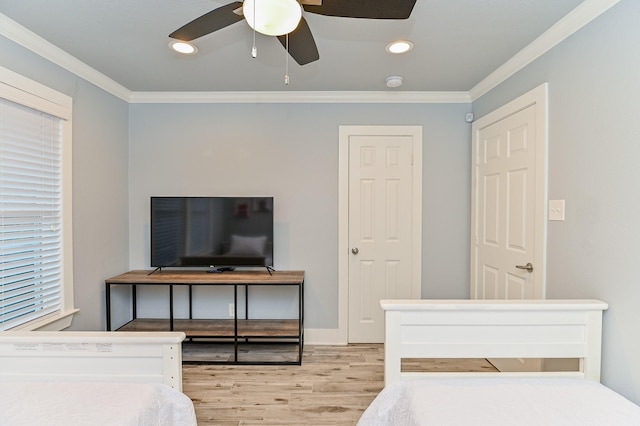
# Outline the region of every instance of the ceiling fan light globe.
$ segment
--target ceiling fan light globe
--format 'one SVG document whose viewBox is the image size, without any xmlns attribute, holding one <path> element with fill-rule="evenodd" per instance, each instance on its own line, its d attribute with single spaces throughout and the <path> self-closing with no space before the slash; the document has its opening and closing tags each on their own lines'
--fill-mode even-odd
<svg viewBox="0 0 640 426">
<path fill-rule="evenodd" d="M 291 33 L 298 25 L 302 16 L 302 8 L 296 0 L 245 0 L 242 8 L 244 17 L 251 28 L 260 33 L 271 36 L 277 36 Z"/>
</svg>

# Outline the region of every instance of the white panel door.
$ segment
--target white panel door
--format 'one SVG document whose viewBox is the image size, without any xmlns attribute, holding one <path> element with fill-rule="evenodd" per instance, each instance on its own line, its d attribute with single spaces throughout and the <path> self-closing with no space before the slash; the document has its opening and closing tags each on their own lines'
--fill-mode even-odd
<svg viewBox="0 0 640 426">
<path fill-rule="evenodd" d="M 536 297 L 533 277 L 537 272 L 534 267 L 532 272 L 517 267 L 533 263 L 534 237 L 535 183 L 535 105 L 480 130 L 478 136 L 477 195 L 477 226 L 478 240 L 477 261 L 475 273 L 475 295 L 477 299 L 531 299 Z"/>
<path fill-rule="evenodd" d="M 546 84 L 473 123 L 472 234 L 471 265 L 471 286 L 470 293 L 472 299 L 533 299 L 544 298 L 546 197 Z M 490 360 L 502 371 L 529 371 L 540 368 L 540 360 Z"/>
<path fill-rule="evenodd" d="M 384 314 L 378 303 L 382 299 L 414 298 L 412 279 L 412 248 L 413 244 L 412 225 L 412 202 L 413 181 L 412 158 L 413 137 L 405 135 L 352 135 L 349 139 L 349 239 L 350 249 L 349 276 L 349 342 L 356 343 L 384 342 Z"/>
</svg>

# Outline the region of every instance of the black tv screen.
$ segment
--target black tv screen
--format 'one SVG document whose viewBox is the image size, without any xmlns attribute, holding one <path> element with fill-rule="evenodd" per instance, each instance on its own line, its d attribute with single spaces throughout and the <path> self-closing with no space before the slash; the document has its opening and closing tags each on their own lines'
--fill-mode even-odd
<svg viewBox="0 0 640 426">
<path fill-rule="evenodd" d="M 151 267 L 200 267 L 273 266 L 273 197 L 151 197 Z"/>
</svg>

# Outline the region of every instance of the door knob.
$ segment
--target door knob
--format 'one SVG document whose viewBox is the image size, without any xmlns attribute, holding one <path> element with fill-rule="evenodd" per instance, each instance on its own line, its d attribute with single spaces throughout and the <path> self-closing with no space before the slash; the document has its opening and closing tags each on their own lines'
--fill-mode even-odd
<svg viewBox="0 0 640 426">
<path fill-rule="evenodd" d="M 351 250 L 354 255 L 357 255 L 359 253 L 359 249 L 357 247 L 353 247 Z"/>
<path fill-rule="evenodd" d="M 525 270 L 530 273 L 533 272 L 534 269 L 532 263 L 531 264 L 530 262 L 525 265 L 516 265 L 516 268 Z"/>
</svg>

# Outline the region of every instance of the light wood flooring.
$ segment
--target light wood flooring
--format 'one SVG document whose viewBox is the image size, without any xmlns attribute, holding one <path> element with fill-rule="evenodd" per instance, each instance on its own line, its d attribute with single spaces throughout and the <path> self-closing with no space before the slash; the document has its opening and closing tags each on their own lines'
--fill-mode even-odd
<svg viewBox="0 0 640 426">
<path fill-rule="evenodd" d="M 278 366 L 253 366 L 192 364 L 183 366 L 183 392 L 193 400 L 199 425 L 355 425 L 362 413 L 383 387 L 383 344 L 362 344 L 343 346 L 305 346 L 302 365 Z M 483 359 L 467 360 L 403 360 L 403 371 L 429 370 L 440 371 L 495 371 L 492 365 Z"/>
</svg>

